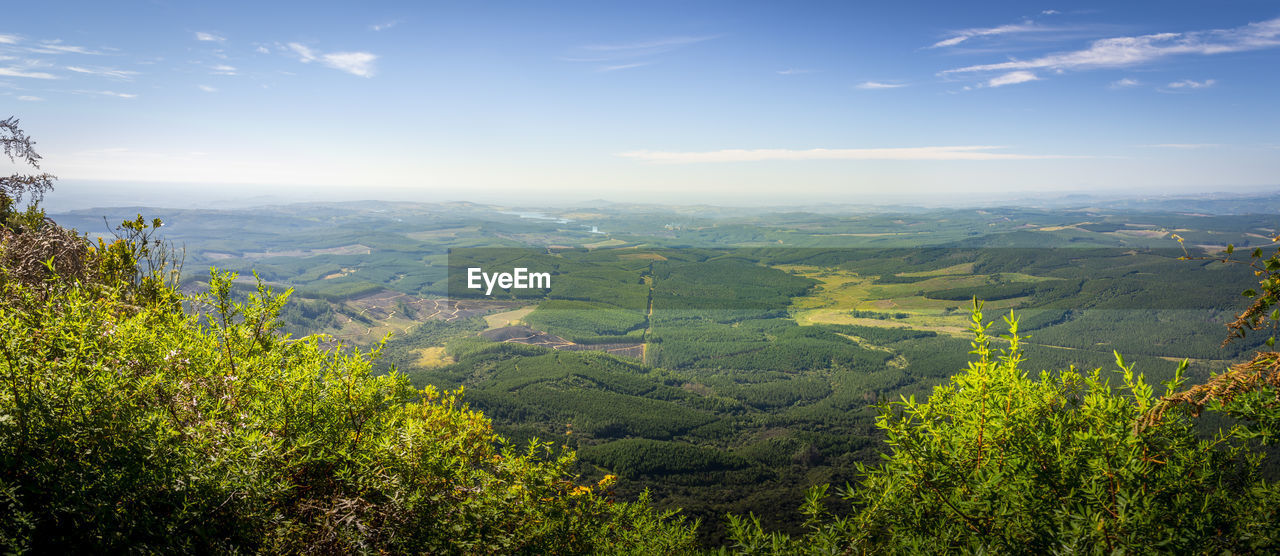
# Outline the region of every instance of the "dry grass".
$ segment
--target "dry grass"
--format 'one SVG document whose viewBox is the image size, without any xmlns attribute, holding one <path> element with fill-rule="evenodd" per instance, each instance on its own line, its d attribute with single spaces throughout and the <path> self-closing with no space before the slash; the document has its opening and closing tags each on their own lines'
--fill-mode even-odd
<svg viewBox="0 0 1280 556">
<path fill-rule="evenodd" d="M 444 347 L 430 347 L 416 350 L 414 351 L 419 354 L 419 358 L 413 363 L 417 366 L 425 368 L 434 368 L 446 366 L 455 362 L 453 358 L 447 354 Z"/>
<path fill-rule="evenodd" d="M 523 308 L 487 315 L 484 317 L 489 329 L 499 328 L 518 324 L 534 310 L 537 306 L 531 305 Z"/>
</svg>

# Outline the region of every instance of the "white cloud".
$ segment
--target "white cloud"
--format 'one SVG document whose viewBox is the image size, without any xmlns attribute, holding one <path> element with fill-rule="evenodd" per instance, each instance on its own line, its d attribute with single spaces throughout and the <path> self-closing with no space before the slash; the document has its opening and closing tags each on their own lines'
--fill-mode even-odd
<svg viewBox="0 0 1280 556">
<path fill-rule="evenodd" d="M 378 59 L 376 55 L 366 52 L 340 52 L 322 55 L 322 62 L 327 66 L 362 77 L 372 77 L 374 73 L 373 63 Z"/>
<path fill-rule="evenodd" d="M 0 76 L 33 78 L 38 79 L 59 79 L 58 76 L 46 72 L 28 71 L 27 69 L 14 66 L 8 67 L 0 67 Z"/>
<path fill-rule="evenodd" d="M 990 79 L 986 84 L 989 87 L 997 87 L 1007 85 L 1022 83 L 1039 80 L 1039 79 L 1034 73 L 1027 71 L 1014 71 Z"/>
<path fill-rule="evenodd" d="M 25 95 L 19 96 L 16 98 L 20 101 L 41 101 L 46 100 L 40 97 Z"/>
<path fill-rule="evenodd" d="M 1181 89 L 1185 88 L 1194 89 L 1205 88 L 1213 86 L 1216 82 L 1214 79 L 1207 79 L 1207 80 L 1199 82 L 1191 80 L 1184 80 L 1176 82 L 1172 82 L 1167 85 L 1168 88 L 1177 89 Z"/>
<path fill-rule="evenodd" d="M 66 69 L 73 72 L 100 76 L 123 80 L 131 80 L 139 72 L 126 70 L 119 70 L 111 68 L 97 67 L 92 68 L 77 66 L 66 66 Z"/>
<path fill-rule="evenodd" d="M 307 46 L 297 43 L 291 43 L 286 44 L 288 48 L 298 55 L 301 60 L 306 64 L 317 59 L 316 54 Z"/>
<path fill-rule="evenodd" d="M 1137 86 L 1141 84 L 1138 80 L 1130 78 L 1123 78 L 1113 82 L 1109 86 L 1110 88 L 1115 89 L 1127 88 Z"/>
<path fill-rule="evenodd" d="M 1040 13 L 1043 15 L 1057 15 L 1061 13 L 1060 11 L 1052 9 L 1046 9 L 1048 10 L 1044 10 Z"/>
<path fill-rule="evenodd" d="M 600 72 L 609 72 L 629 69 L 651 65 L 653 62 L 639 62 L 635 63 L 623 64 L 607 66 L 602 66 L 596 70 Z"/>
<path fill-rule="evenodd" d="M 895 83 L 890 83 L 871 81 L 867 81 L 854 86 L 858 89 L 868 90 L 889 89 L 904 87 L 906 86 L 905 84 Z"/>
<path fill-rule="evenodd" d="M 377 58 L 374 54 L 366 52 L 351 52 L 321 53 L 299 43 L 288 43 L 287 47 L 297 55 L 302 62 L 307 63 L 318 61 L 326 66 L 362 77 L 372 77 L 375 71 L 373 65 Z"/>
<path fill-rule="evenodd" d="M 0 44 L 15 44 L 19 42 L 20 38 L 16 35 L 0 34 Z"/>
<path fill-rule="evenodd" d="M 213 93 L 219 90 L 211 86 L 201 84 L 196 86 L 203 91 L 209 93 Z"/>
<path fill-rule="evenodd" d="M 220 36 L 212 33 L 206 32 L 196 32 L 195 37 L 197 41 L 218 42 L 222 42 L 226 40 L 225 37 Z"/>
<path fill-rule="evenodd" d="M 1039 58 L 969 66 L 943 71 L 942 74 L 970 72 L 1024 70 L 1047 68 L 1060 69 L 1079 69 L 1132 66 L 1172 55 L 1187 54 L 1208 55 L 1270 48 L 1280 46 L 1280 18 L 1230 29 L 1199 31 L 1184 33 L 1163 33 L 1130 37 L 1109 38 L 1093 41 L 1088 49 L 1050 54 Z"/>
<path fill-rule="evenodd" d="M 878 148 L 854 149 L 828 149 L 822 148 L 802 150 L 790 149 L 728 149 L 698 152 L 680 152 L 643 150 L 618 153 L 621 157 L 655 163 L 677 164 L 734 162 L 820 160 L 935 160 L 939 161 L 956 160 L 1021 160 L 1077 157 L 1058 155 L 1026 155 L 995 152 L 990 151 L 1005 148 L 997 146 L 940 146 L 934 147 Z"/>
<path fill-rule="evenodd" d="M 959 31 L 953 36 L 949 38 L 933 44 L 929 48 L 937 48 L 954 46 L 975 37 L 1004 35 L 1004 34 L 1028 32 L 1043 31 L 1048 29 L 1039 27 L 1028 21 L 1020 24 L 1012 24 L 989 28 L 973 28 Z"/>
<path fill-rule="evenodd" d="M 52 40 L 50 41 L 43 41 L 36 47 L 28 48 L 32 52 L 46 54 L 62 54 L 67 53 L 93 55 L 101 55 L 103 52 L 91 50 L 85 47 L 70 45 L 64 45 L 61 40 Z"/>
<path fill-rule="evenodd" d="M 397 26 L 400 20 L 392 20 L 383 23 L 370 25 L 368 28 L 376 32 L 385 30 Z"/>
<path fill-rule="evenodd" d="M 235 67 L 223 64 L 211 66 L 211 73 L 217 75 L 237 75 L 237 70 Z"/>
<path fill-rule="evenodd" d="M 86 94 L 106 96 L 129 99 L 136 98 L 138 95 L 130 93 L 121 93 L 108 90 L 97 91 L 85 90 L 73 91 L 78 94 Z"/>
<path fill-rule="evenodd" d="M 271 51 L 264 46 L 259 46 L 254 50 L 257 52 L 263 54 L 269 54 L 270 52 Z"/>
</svg>

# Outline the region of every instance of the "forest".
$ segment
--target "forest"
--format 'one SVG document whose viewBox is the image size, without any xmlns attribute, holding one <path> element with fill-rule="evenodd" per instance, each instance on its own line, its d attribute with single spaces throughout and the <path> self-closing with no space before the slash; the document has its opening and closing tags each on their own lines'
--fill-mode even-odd
<svg viewBox="0 0 1280 556">
<path fill-rule="evenodd" d="M 487 205 L 303 205 L 236 212 L 109 210 L 106 231 L 98 213 L 45 214 L 38 205 L 42 181 L 4 182 L 0 245 L 0 317 L 5 331 L 0 395 L 0 542 L 8 553 L 66 551 L 573 553 L 1052 551 L 1270 552 L 1276 548 L 1277 494 L 1269 448 L 1275 437 L 1280 373 L 1266 328 L 1280 319 L 1280 258 L 1273 254 L 1268 217 L 1247 212 L 1204 216 L 1135 208 L 1047 211 L 1021 208 L 884 214 L 726 212 L 706 215 L 660 207 L 601 207 L 599 220 L 527 219 Z M 458 268 L 492 264 L 552 272 L 551 289 L 457 295 Z M 535 345 L 508 330 L 516 325 L 559 340 Z M 22 134 L 10 126 L 5 153 L 23 158 Z M 1136 224 L 1162 233 L 1124 234 Z"/>
</svg>

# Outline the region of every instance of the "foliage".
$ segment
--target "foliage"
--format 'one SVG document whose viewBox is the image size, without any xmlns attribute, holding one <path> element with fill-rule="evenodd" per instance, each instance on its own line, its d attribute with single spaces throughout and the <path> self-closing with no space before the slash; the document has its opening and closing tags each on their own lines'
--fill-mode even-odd
<svg viewBox="0 0 1280 556">
<path fill-rule="evenodd" d="M 0 227 L 10 227 L 15 220 L 24 220 L 29 225 L 43 219 L 44 213 L 37 209 L 37 204 L 52 187 L 56 178 L 48 173 L 32 174 L 15 174 L 5 177 L 0 175 Z M 38 170 L 41 156 L 34 151 L 34 142 L 18 126 L 20 120 L 10 117 L 0 121 L 0 147 L 11 162 L 19 159 Z M 29 199 L 29 207 L 25 215 L 16 211 L 16 206 L 25 196 Z"/>
<path fill-rule="evenodd" d="M 1253 299 L 1252 303 L 1227 326 L 1229 333 L 1223 345 L 1245 338 L 1249 331 L 1267 330 L 1270 334 L 1265 341 L 1268 350 L 1255 353 L 1251 360 L 1232 366 L 1228 371 L 1214 376 L 1207 382 L 1163 399 L 1161 404 L 1148 416 L 1148 422 L 1158 422 L 1169 409 L 1181 405 L 1189 406 L 1195 415 L 1207 407 L 1243 421 L 1242 436 L 1259 439 L 1265 444 L 1275 443 L 1280 437 L 1280 353 L 1274 351 L 1276 330 L 1280 324 L 1280 248 L 1265 258 L 1262 248 L 1255 248 L 1250 255 L 1248 265 L 1258 279 L 1260 291 L 1252 288 L 1244 291 L 1242 295 Z M 1235 246 L 1228 243 L 1221 263 L 1240 263 L 1231 258 Z M 1272 242 L 1280 242 L 1280 235 L 1272 236 Z M 1180 244 L 1185 240 L 1175 235 Z"/>
<path fill-rule="evenodd" d="M 1258 478 L 1258 457 L 1246 452 L 1233 428 L 1206 440 L 1199 439 L 1187 414 L 1170 407 L 1158 421 L 1143 418 L 1160 403 L 1150 386 L 1117 355 L 1122 387 L 1116 390 L 1100 371 L 1042 373 L 1035 380 L 1024 371 L 1016 320 L 1009 317 L 1008 348 L 996 351 L 977 303 L 972 317 L 976 360 L 947 384 L 937 387 L 927 403 L 910 398 L 882 405 L 877 423 L 890 449 L 882 466 L 861 467 L 862 483 L 840 493 L 859 510 L 850 516 L 835 517 L 825 509 L 826 487 L 814 488 L 802 508 L 809 529 L 802 538 L 766 532 L 754 518 L 733 516 L 729 525 L 735 549 L 744 553 L 915 552 L 1146 552 L 1155 550 L 1177 552 L 1269 551 L 1277 549 L 1276 525 L 1280 523 L 1276 488 Z M 1166 384 L 1171 395 L 1181 384 L 1180 377 Z"/>
<path fill-rule="evenodd" d="M 64 287 L 32 313 L 5 307 L 0 324 L 6 329 L 0 407 L 0 484 L 15 510 L 2 526 L 10 543 L 34 549 L 254 550 L 536 552 L 590 552 L 616 542 L 661 549 L 686 543 L 691 530 L 633 504 L 617 504 L 564 480 L 572 455 L 546 460 L 546 446 L 533 444 L 526 450 L 500 449 L 486 418 L 460 404 L 457 393 L 413 389 L 402 374 L 372 376 L 369 355 L 320 349 L 316 338 L 292 340 L 271 333 L 284 298 L 263 287 L 243 305 L 228 298 L 233 275 L 212 273 L 210 293 L 195 299 L 207 307 L 205 324 L 159 303 L 128 312 L 80 287 Z"/>
<path fill-rule="evenodd" d="M 1227 326 L 1230 332 L 1223 345 L 1238 339 L 1246 338 L 1247 332 L 1269 329 L 1273 332 L 1266 340 L 1266 345 L 1272 348 L 1275 344 L 1275 329 L 1280 326 L 1280 308 L 1276 308 L 1280 300 L 1280 247 L 1268 257 L 1264 257 L 1263 248 L 1257 247 L 1250 254 L 1250 259 L 1247 264 L 1258 278 L 1261 291 L 1251 288 L 1244 290 L 1241 295 L 1254 300 L 1249 307 Z M 1235 249 L 1234 244 L 1228 244 L 1220 261 L 1225 264 L 1234 263 L 1241 264 L 1245 262 L 1232 259 Z M 1181 245 L 1185 239 L 1174 233 L 1174 237 Z M 1272 242 L 1280 242 L 1280 234 L 1271 238 Z M 1188 255 L 1182 259 L 1192 259 Z"/>
<path fill-rule="evenodd" d="M 549 332 L 578 343 L 600 339 L 620 341 L 637 340 L 647 320 L 642 312 L 623 309 L 606 303 L 564 300 L 550 300 L 539 305 L 537 309 L 523 319 L 532 327 Z"/>
<path fill-rule="evenodd" d="M 712 448 L 674 442 L 666 442 L 644 439 L 626 439 L 582 449 L 581 455 L 583 459 L 603 466 L 627 477 L 739 468 L 747 466 L 748 462 L 740 457 Z"/>
<path fill-rule="evenodd" d="M 0 549 L 7 553 L 239 553 L 464 553 L 469 554 L 672 553 L 690 548 L 694 529 L 672 512 L 655 512 L 644 497 L 632 503 L 614 501 L 611 476 L 591 486 L 573 483 L 574 454 L 536 441 L 523 448 L 504 445 L 485 416 L 462 404 L 459 392 L 413 387 L 405 374 L 374 374 L 372 363 L 379 353 L 323 349 L 317 336 L 294 339 L 279 333 L 279 313 L 287 300 L 262 284 L 243 302 L 231 296 L 235 274 L 210 270 L 209 292 L 189 297 L 177 291 L 168 247 L 151 236 L 160 223 L 139 218 L 124 223 L 122 237 L 93 246 L 72 231 L 59 232 L 71 255 L 39 261 L 44 272 L 29 278 L 20 274 L 34 250 L 8 236 L 0 244 L 0 449 Z"/>
</svg>

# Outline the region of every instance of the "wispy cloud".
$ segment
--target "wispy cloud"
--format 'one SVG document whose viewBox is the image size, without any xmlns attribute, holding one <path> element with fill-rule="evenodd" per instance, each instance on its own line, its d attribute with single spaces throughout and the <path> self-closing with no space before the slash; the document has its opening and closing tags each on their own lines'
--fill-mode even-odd
<svg viewBox="0 0 1280 556">
<path fill-rule="evenodd" d="M 93 75 L 128 81 L 138 74 L 136 71 L 120 70 L 112 68 L 98 67 L 66 66 L 65 69 L 77 73 Z"/>
<path fill-rule="evenodd" d="M 302 62 L 307 63 L 317 61 L 329 67 L 362 77 L 372 77 L 375 72 L 374 63 L 377 59 L 376 55 L 366 52 L 346 52 L 322 53 L 299 43 L 294 42 L 286 45 Z"/>
<path fill-rule="evenodd" d="M 615 71 L 654 63 L 653 58 L 691 45 L 718 38 L 719 34 L 705 36 L 680 36 L 656 38 L 625 43 L 594 44 L 577 47 L 575 54 L 559 59 L 568 62 L 605 64 L 597 68 L 597 71 Z"/>
<path fill-rule="evenodd" d="M 1163 33 L 1129 37 L 1120 37 L 1096 40 L 1086 49 L 1052 54 L 1029 60 L 1015 60 L 999 63 L 975 65 L 946 70 L 942 74 L 977 72 L 1046 69 L 1085 69 L 1133 66 L 1169 56 L 1189 54 L 1210 55 L 1270 48 L 1280 46 L 1280 18 L 1229 29 L 1208 30 L 1183 33 Z"/>
<path fill-rule="evenodd" d="M 93 91 L 95 90 L 77 90 L 79 91 L 72 91 L 77 94 L 97 95 L 102 96 L 107 96 L 128 99 L 136 98 L 138 95 L 130 93 L 123 93 L 107 90 Z"/>
<path fill-rule="evenodd" d="M 310 62 L 317 59 L 317 54 L 313 50 L 306 46 L 298 43 L 290 43 L 286 46 L 297 55 L 304 62 Z"/>
<path fill-rule="evenodd" d="M 826 149 L 822 148 L 802 150 L 790 149 L 727 149 L 712 151 L 684 152 L 640 150 L 618 153 L 620 157 L 654 163 L 675 164 L 777 161 L 831 160 L 891 160 L 910 161 L 931 160 L 940 161 L 963 160 L 985 161 L 990 160 L 1024 160 L 1080 157 L 1061 155 L 1034 155 L 993 152 L 1005 148 L 998 146 L 936 146 L 926 147 L 847 149 Z"/>
<path fill-rule="evenodd" d="M 227 75 L 232 76 L 237 75 L 237 68 L 224 64 L 218 64 L 220 65 L 215 65 L 210 68 L 212 74 L 217 75 Z"/>
<path fill-rule="evenodd" d="M 355 75 L 363 77 L 372 77 L 374 73 L 373 63 L 377 60 L 377 56 L 366 52 L 340 52 L 322 55 L 322 62 L 328 66 Z"/>
<path fill-rule="evenodd" d="M 48 41 L 41 41 L 38 46 L 28 48 L 28 50 L 35 53 L 50 54 L 64 54 L 69 53 L 73 54 L 100 55 L 104 54 L 103 52 L 89 49 L 85 47 L 62 44 L 62 40 L 50 40 Z"/>
<path fill-rule="evenodd" d="M 396 26 L 401 21 L 397 20 L 393 20 L 382 23 L 369 25 L 369 29 L 376 32 L 385 30 Z"/>
<path fill-rule="evenodd" d="M 787 68 L 789 69 L 781 70 L 775 72 L 780 75 L 794 75 L 811 73 L 815 70 L 807 69 Z"/>
<path fill-rule="evenodd" d="M 1108 86 L 1113 89 L 1118 89 L 1134 87 L 1140 85 L 1140 82 L 1138 80 L 1131 78 L 1123 78 L 1113 82 Z"/>
<path fill-rule="evenodd" d="M 867 81 L 854 86 L 855 88 L 865 90 L 870 90 L 891 89 L 904 87 L 907 85 L 900 83 L 894 83 L 871 81 Z"/>
<path fill-rule="evenodd" d="M 994 77 L 987 81 L 986 85 L 989 87 L 997 87 L 1014 84 L 1024 83 L 1040 79 L 1034 73 L 1027 71 L 1015 71 Z"/>
<path fill-rule="evenodd" d="M 31 71 L 27 68 L 15 66 L 0 67 L 0 76 L 15 77 L 21 77 L 39 79 L 59 79 L 58 76 L 46 72 L 38 71 Z"/>
<path fill-rule="evenodd" d="M 1153 148 L 1161 148 L 1187 150 L 1193 149 L 1214 148 L 1220 147 L 1223 145 L 1211 143 L 1165 143 L 1163 144 L 1140 145 L 1140 147 Z"/>
<path fill-rule="evenodd" d="M 597 69 L 598 72 L 609 72 L 629 69 L 651 65 L 654 62 L 647 61 L 643 62 L 640 62 L 607 66 L 603 66 Z"/>
<path fill-rule="evenodd" d="M 1059 15 L 1061 12 L 1057 10 L 1053 9 L 1049 9 L 1045 10 L 1042 10 L 1041 14 L 1044 15 Z"/>
<path fill-rule="evenodd" d="M 720 35 L 711 35 L 707 36 L 678 36 L 652 39 L 626 43 L 600 44 L 582 46 L 586 50 L 608 52 L 621 52 L 666 51 L 701 42 L 718 38 Z"/>
<path fill-rule="evenodd" d="M 6 34 L 0 34 L 0 44 L 16 44 L 20 41 L 20 37 L 16 35 Z"/>
<path fill-rule="evenodd" d="M 40 101 L 44 101 L 45 99 L 35 96 L 25 95 L 17 96 L 17 100 L 21 101 L 36 102 Z"/>
<path fill-rule="evenodd" d="M 216 42 L 223 42 L 226 40 L 225 37 L 212 33 L 208 32 L 195 32 L 195 38 L 197 41 Z"/>
<path fill-rule="evenodd" d="M 1209 79 L 1202 81 L 1184 80 L 1170 83 L 1165 86 L 1171 89 L 1196 89 L 1205 88 L 1213 86 L 1216 82 L 1214 79 Z"/>
<path fill-rule="evenodd" d="M 988 28 L 974 28 L 958 31 L 951 37 L 934 43 L 930 48 L 938 48 L 954 46 L 976 37 L 993 36 L 1017 33 L 1044 31 L 1048 28 L 1037 26 L 1033 22 L 1028 21 L 1017 24 L 1011 24 Z"/>
<path fill-rule="evenodd" d="M 202 84 L 197 86 L 199 89 L 207 93 L 213 93 L 219 90 L 214 87 Z"/>
</svg>

